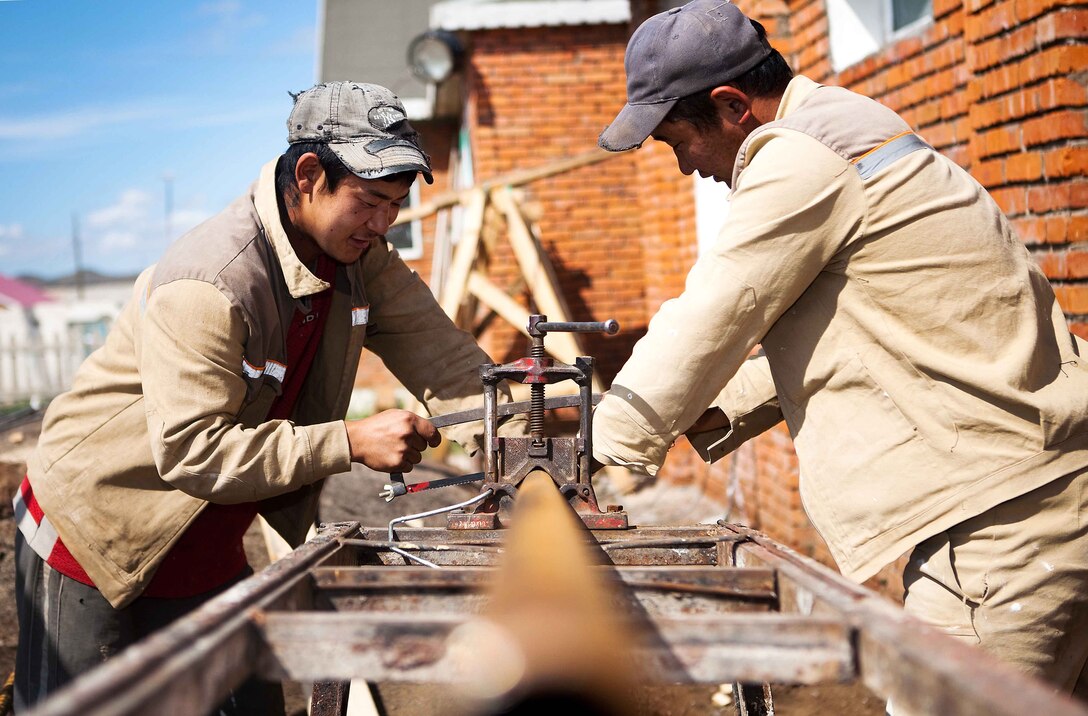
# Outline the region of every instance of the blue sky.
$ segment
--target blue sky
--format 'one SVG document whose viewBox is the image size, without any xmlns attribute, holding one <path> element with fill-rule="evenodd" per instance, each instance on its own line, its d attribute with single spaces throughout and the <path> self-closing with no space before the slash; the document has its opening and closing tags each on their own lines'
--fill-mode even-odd
<svg viewBox="0 0 1088 716">
<path fill-rule="evenodd" d="M 250 185 L 262 165 L 285 149 L 285 120 L 292 104 L 287 92 L 304 89 L 315 82 L 317 0 L 0 0 L 0 171 L 5 177 L 0 194 L 0 274 L 53 277 L 74 271 L 73 215 L 78 217 L 84 267 L 112 274 L 132 273 L 155 261 L 171 238 L 219 211 Z M 171 221 L 166 220 L 167 194 L 172 197 Z"/>
</svg>

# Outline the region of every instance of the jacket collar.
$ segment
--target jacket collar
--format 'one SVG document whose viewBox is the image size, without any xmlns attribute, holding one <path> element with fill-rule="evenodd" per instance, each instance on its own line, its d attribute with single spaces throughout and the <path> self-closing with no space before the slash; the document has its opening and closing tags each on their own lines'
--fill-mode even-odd
<svg viewBox="0 0 1088 716">
<path fill-rule="evenodd" d="M 262 168 L 253 196 L 254 205 L 265 233 L 277 256 L 290 295 L 296 299 L 321 292 L 329 288 L 330 284 L 314 275 L 298 258 L 281 223 L 275 188 L 275 169 L 278 160 L 272 160 Z"/>
<path fill-rule="evenodd" d="M 774 120 L 759 127 L 747 137 L 741 145 L 736 158 L 730 185 L 734 191 L 741 173 L 747 164 L 749 146 L 753 139 L 799 108 L 821 85 L 802 75 L 796 75 L 788 84 L 781 98 Z"/>
<path fill-rule="evenodd" d="M 802 75 L 796 75 L 788 84 L 783 94 L 775 118 L 776 122 L 794 111 L 807 100 L 811 93 L 821 86 L 821 85 Z"/>
</svg>

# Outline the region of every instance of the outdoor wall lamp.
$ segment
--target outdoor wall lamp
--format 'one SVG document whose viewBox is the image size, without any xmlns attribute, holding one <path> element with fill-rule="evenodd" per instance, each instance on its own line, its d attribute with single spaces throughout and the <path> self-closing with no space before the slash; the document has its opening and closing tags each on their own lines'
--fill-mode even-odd
<svg viewBox="0 0 1088 716">
<path fill-rule="evenodd" d="M 407 55 L 408 63 L 413 75 L 422 81 L 437 84 L 449 78 L 459 67 L 463 54 L 463 46 L 453 33 L 442 30 L 429 30 L 414 38 L 408 46 Z"/>
</svg>

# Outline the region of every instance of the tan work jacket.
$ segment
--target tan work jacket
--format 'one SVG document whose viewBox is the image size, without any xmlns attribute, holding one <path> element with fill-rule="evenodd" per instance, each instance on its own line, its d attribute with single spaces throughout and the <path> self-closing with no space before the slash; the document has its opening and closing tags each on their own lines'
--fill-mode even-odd
<svg viewBox="0 0 1088 716">
<path fill-rule="evenodd" d="M 458 330 L 440 309 L 423 281 L 387 245 L 372 247 L 356 265 L 338 266 L 332 303 L 321 343 L 290 421 L 265 419 L 291 366 L 286 364 L 285 332 L 296 309 L 309 310 L 308 297 L 329 287 L 298 260 L 281 225 L 274 185 L 275 162 L 268 163 L 250 193 L 173 244 L 159 263 L 139 276 L 133 296 L 105 342 L 80 368 L 70 391 L 53 400 L 46 413 L 40 441 L 29 465 L 29 478 L 40 505 L 73 555 L 113 606 L 123 606 L 141 593 L 168 550 L 208 503 L 235 503 L 266 500 L 261 512 L 291 544 L 298 544 L 315 518 L 321 479 L 350 469 L 349 443 L 343 421 L 364 341 L 433 414 L 483 404 L 478 366 L 490 360 L 466 332 Z M 445 434 L 473 450 L 480 423 L 452 427 Z"/>
<path fill-rule="evenodd" d="M 785 417 L 799 457 L 802 502 L 844 574 L 861 582 L 925 538 L 1088 464 L 1088 371 L 1084 343 L 1071 336 L 1051 288 L 992 199 L 963 169 L 928 146 L 892 111 L 860 95 L 797 76 L 784 94 L 775 120 L 755 130 L 741 147 L 734 170 L 728 217 L 715 244 L 694 264 L 682 295 L 664 304 L 594 415 L 594 449 L 597 460 L 655 474 L 671 445 L 711 404 L 723 408 L 732 428 L 696 440 L 707 459 L 715 459 Z M 745 360 L 760 342 L 766 357 Z"/>
</svg>

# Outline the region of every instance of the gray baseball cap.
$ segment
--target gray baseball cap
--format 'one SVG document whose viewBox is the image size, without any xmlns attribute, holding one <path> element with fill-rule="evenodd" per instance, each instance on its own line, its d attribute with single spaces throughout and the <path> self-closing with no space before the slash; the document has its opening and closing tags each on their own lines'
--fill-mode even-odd
<svg viewBox="0 0 1088 716">
<path fill-rule="evenodd" d="M 661 122 L 679 99 L 698 92 L 725 84 L 758 65 L 772 52 L 770 45 L 762 38 L 746 16 L 731 2 L 720 0 L 694 0 L 688 4 L 652 16 L 639 26 L 630 39 L 625 53 L 625 69 L 627 80 L 627 103 L 610 125 L 599 135 L 598 144 L 608 151 L 624 151 L 641 145 Z"/>
<path fill-rule="evenodd" d="M 349 82 L 331 82 L 317 85 L 296 95 L 294 106 L 287 121 L 289 145 L 304 142 L 324 142 L 335 153 L 350 171 L 363 179 L 374 179 L 406 171 L 419 171 L 428 183 L 433 183 L 429 157 L 423 150 L 419 135 L 409 124 L 403 104 L 389 89 L 378 85 Z"/>
</svg>

